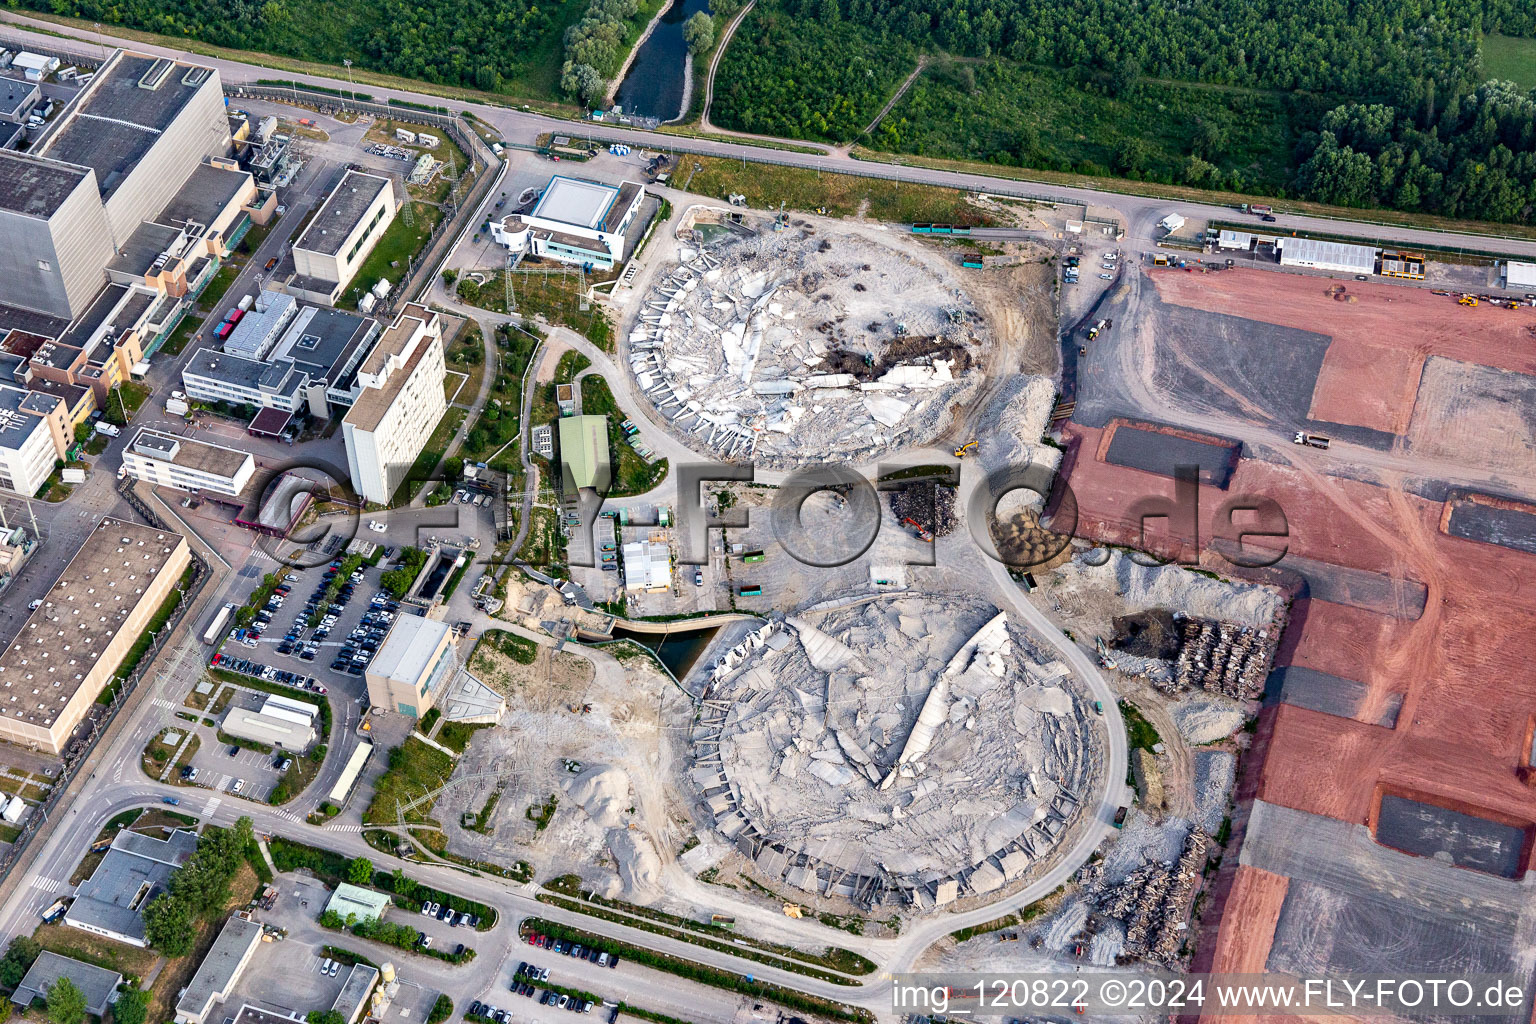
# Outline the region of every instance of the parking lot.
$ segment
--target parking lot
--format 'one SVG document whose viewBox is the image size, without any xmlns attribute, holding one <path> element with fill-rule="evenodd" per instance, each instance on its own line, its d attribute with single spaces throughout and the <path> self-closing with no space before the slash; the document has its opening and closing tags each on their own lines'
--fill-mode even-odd
<svg viewBox="0 0 1536 1024">
<path fill-rule="evenodd" d="M 237 746 L 219 739 L 215 728 L 199 724 L 189 728 L 199 739 L 199 745 L 177 781 L 264 802 L 281 777 L 279 765 L 286 759 L 297 755 L 293 752 L 274 751 L 270 754 Z M 240 707 L 252 710 L 259 709 L 266 697 L 265 693 L 221 682 L 222 693 L 228 694 L 226 708 Z M 216 720 L 222 721 L 222 711 Z"/>
<path fill-rule="evenodd" d="M 225 643 L 222 660 L 243 660 L 276 670 L 311 677 L 328 689 L 336 687 L 336 697 L 359 698 L 364 690 L 362 674 L 401 607 L 393 599 L 379 600 L 379 579 L 388 561 L 382 559 L 379 566 L 364 566 L 340 585 L 331 602 L 320 604 L 340 561 L 326 567 L 285 573 L 283 587 L 288 589 L 273 596 L 282 603 L 257 617 L 257 631 Z M 317 611 L 322 617 L 315 627 L 310 626 L 311 615 Z"/>
<path fill-rule="evenodd" d="M 612 989 L 618 982 L 618 961 L 571 943 L 559 942 L 544 936 L 531 935 L 512 952 L 497 984 L 498 992 L 483 994 L 478 1011 L 472 1003 L 467 1009 L 499 1021 L 537 1020 L 555 1022 L 575 1014 L 608 1023 L 616 1010 L 617 996 L 600 1001 L 581 1000 L 562 995 L 547 986 L 553 985 L 578 989 L 602 996 L 606 987 Z"/>
</svg>

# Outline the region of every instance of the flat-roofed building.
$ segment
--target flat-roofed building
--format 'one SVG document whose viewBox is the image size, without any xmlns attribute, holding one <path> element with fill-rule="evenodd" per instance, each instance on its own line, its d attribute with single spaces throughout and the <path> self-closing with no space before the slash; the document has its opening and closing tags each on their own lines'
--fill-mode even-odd
<svg viewBox="0 0 1536 1024">
<path fill-rule="evenodd" d="M 41 95 L 39 87 L 36 83 L 18 80 L 13 78 L 2 78 L 0 82 L 0 122 L 15 124 L 24 124 L 30 116 L 34 108 L 40 103 Z"/>
<path fill-rule="evenodd" d="M 626 180 L 617 186 L 558 175 L 552 178 L 532 210 L 526 214 L 514 214 L 492 223 L 492 238 L 512 251 L 596 269 L 610 269 L 623 260 L 627 234 L 636 221 L 644 195 L 643 186 Z"/>
<path fill-rule="evenodd" d="M 389 177 L 350 169 L 337 185 L 294 246 L 292 252 L 297 276 L 289 283 L 291 289 L 316 302 L 334 303 L 344 290 L 394 217 L 398 205 L 393 184 Z"/>
<path fill-rule="evenodd" d="M 176 1004 L 175 1017 L 176 1024 L 202 1024 L 215 1004 L 227 1000 L 260 943 L 263 927 L 256 921 L 237 913 L 227 919 L 218 936 Z"/>
<path fill-rule="evenodd" d="M 156 896 L 167 889 L 171 874 L 191 857 L 197 846 L 197 836 L 188 830 L 175 830 L 164 840 L 122 828 L 89 878 L 78 886 L 74 899 L 64 914 L 63 922 L 67 925 L 140 947 L 146 946 L 143 908 Z"/>
<path fill-rule="evenodd" d="M 336 807 L 344 807 L 355 788 L 363 770 L 374 751 L 374 744 L 364 739 L 351 753 L 340 775 L 327 797 L 328 801 Z"/>
<path fill-rule="evenodd" d="M 101 520 L 85 541 L 0 655 L 0 739 L 58 754 L 168 595 L 175 589 L 191 558 L 187 540 L 179 534 L 108 517 Z"/>
<path fill-rule="evenodd" d="M 380 970 L 367 964 L 358 963 L 351 966 L 341 989 L 333 1003 L 331 1009 L 340 1015 L 345 1024 L 355 1024 L 362 1017 L 369 1006 L 369 997 L 380 976 Z"/>
<path fill-rule="evenodd" d="M 393 324 L 385 331 L 357 371 L 358 396 L 342 421 L 349 473 L 354 491 L 370 502 L 387 505 L 447 410 L 443 384 L 446 374 L 441 319 L 437 313 L 413 303 L 407 305 Z"/>
<path fill-rule="evenodd" d="M 56 460 L 63 454 L 57 446 L 55 429 L 50 425 L 49 414 L 56 416 L 61 414 L 56 402 L 12 386 L 0 384 L 0 486 L 28 497 L 35 495 L 46 483 L 53 470 Z"/>
<path fill-rule="evenodd" d="M 286 718 L 234 706 L 227 711 L 221 727 L 224 732 L 231 736 L 290 751 L 303 752 L 315 740 L 315 730 L 311 722 L 299 723 Z"/>
<path fill-rule="evenodd" d="M 442 688 L 452 680 L 458 668 L 451 627 L 443 621 L 412 615 L 400 615 L 396 619 L 383 644 L 366 669 L 365 676 L 370 704 L 413 717 L 422 717 L 435 703 Z"/>
<path fill-rule="evenodd" d="M 100 198 L 94 171 L 89 167 L 66 164 L 0 149 L 0 235 L 6 242 L 0 249 L 0 302 L 68 319 L 84 312 L 104 281 L 103 268 L 113 256 L 112 236 Z"/>
<path fill-rule="evenodd" d="M 1370 275 L 1375 273 L 1377 252 L 1375 247 L 1324 240 L 1295 237 L 1281 237 L 1277 240 L 1281 265 L 1345 273 Z"/>
<path fill-rule="evenodd" d="M 281 333 L 261 356 L 211 348 L 198 349 L 182 370 L 182 384 L 189 397 L 204 401 L 219 401 L 294 414 L 305 412 L 322 419 L 352 405 L 362 388 L 357 381 L 358 371 L 380 336 L 381 326 L 377 320 L 341 310 L 300 304 L 286 320 Z"/>
<path fill-rule="evenodd" d="M 128 238 L 141 222 L 152 219 L 174 199 L 196 167 L 207 157 L 223 157 L 229 150 L 229 133 L 219 72 L 210 66 L 118 50 L 108 57 L 87 86 L 48 127 L 32 151 L 49 159 L 92 169 L 112 237 Z"/>
<path fill-rule="evenodd" d="M 233 496 L 241 494 L 250 483 L 255 468 L 254 457 L 249 453 L 193 439 L 147 429 L 140 430 L 123 453 L 123 465 L 128 474 L 152 484 L 188 491 L 204 491 Z"/>
<path fill-rule="evenodd" d="M 1503 287 L 1508 288 L 1523 288 L 1536 289 L 1536 263 L 1513 261 L 1504 261 L 1501 265 L 1500 270 Z"/>
<path fill-rule="evenodd" d="M 671 583 L 670 548 L 665 542 L 652 540 L 641 540 L 623 545 L 624 571 L 627 589 L 633 591 L 661 592 L 670 589 Z"/>
<path fill-rule="evenodd" d="M 118 987 L 123 981 L 122 975 L 117 972 L 86 963 L 45 950 L 37 958 L 11 996 L 11 1003 L 24 1010 L 36 1001 L 45 1000 L 52 987 L 62 979 L 68 979 L 84 996 L 86 1012 L 102 1017 L 114 1000 Z"/>
</svg>

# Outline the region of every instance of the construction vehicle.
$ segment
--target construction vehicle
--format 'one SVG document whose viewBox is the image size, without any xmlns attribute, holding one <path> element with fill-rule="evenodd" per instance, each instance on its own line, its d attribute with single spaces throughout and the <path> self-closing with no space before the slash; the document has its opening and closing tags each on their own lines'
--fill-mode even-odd
<svg viewBox="0 0 1536 1024">
<path fill-rule="evenodd" d="M 1458 303 L 1463 306 L 1474 307 L 1479 306 L 1479 301 L 1476 297 L 1469 295 L 1463 295 L 1458 298 Z"/>
<path fill-rule="evenodd" d="M 797 919 L 802 918 L 802 909 L 800 905 L 792 903 L 785 903 L 783 906 L 783 912 L 786 917 Z"/>
<path fill-rule="evenodd" d="M 1113 821 L 1114 828 L 1123 828 L 1123 826 L 1128 814 L 1128 807 L 1122 806 L 1117 809 Z"/>
<path fill-rule="evenodd" d="M 933 534 L 926 528 L 912 518 L 909 517 L 902 520 L 902 524 L 911 526 L 918 537 L 922 540 L 926 542 L 932 543 L 934 539 Z"/>
<path fill-rule="evenodd" d="M 1161 267 L 1165 267 L 1169 265 L 1169 259 L 1167 255 L 1159 253 L 1155 255 L 1153 261 L 1155 266 Z"/>
<path fill-rule="evenodd" d="M 1293 444 L 1304 445 L 1324 450 L 1328 449 L 1332 441 L 1328 436 L 1310 434 L 1303 432 L 1296 432 L 1293 438 Z"/>
<path fill-rule="evenodd" d="M 1090 341 L 1095 339 L 1101 331 L 1111 326 L 1112 322 L 1106 319 L 1100 319 L 1089 329 L 1087 337 Z"/>
<path fill-rule="evenodd" d="M 954 451 L 954 457 L 958 459 L 963 459 L 969 454 L 971 449 L 977 446 L 978 440 L 972 440 Z"/>
</svg>

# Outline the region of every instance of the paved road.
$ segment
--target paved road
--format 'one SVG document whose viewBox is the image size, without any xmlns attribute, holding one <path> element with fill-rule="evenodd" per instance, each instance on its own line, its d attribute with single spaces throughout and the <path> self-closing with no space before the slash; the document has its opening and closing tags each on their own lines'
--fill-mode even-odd
<svg viewBox="0 0 1536 1024">
<path fill-rule="evenodd" d="M 1071 187 L 954 171 L 860 161 L 842 153 L 811 154 L 767 149 L 726 140 L 699 139 L 592 124 L 576 129 L 573 122 L 537 113 L 477 103 L 454 103 L 497 128 L 509 140 L 531 142 L 538 134 L 552 131 L 667 150 L 680 146 L 708 155 L 832 171 L 845 171 L 890 179 L 1006 194 L 1025 194 L 1062 202 L 1118 210 L 1127 224 L 1127 243 L 1140 248 L 1158 236 L 1157 222 L 1172 211 L 1194 220 L 1238 217 L 1232 207 L 1183 200 L 1124 195 L 1087 187 Z M 1388 234 L 1403 245 L 1449 245 L 1536 257 L 1536 240 L 1499 239 L 1495 246 L 1487 235 L 1435 231 L 1421 228 L 1386 228 L 1363 220 L 1339 220 L 1281 213 L 1270 231 L 1308 230 L 1373 238 Z M 8 22 L 7 35 L 27 39 L 41 46 L 89 54 L 91 44 L 124 45 L 124 40 L 114 36 L 44 22 L 10 10 L 0 12 L 0 21 Z M 274 76 L 270 68 L 145 44 L 132 44 L 136 51 L 184 58 L 217 67 L 227 88 Z M 443 98 L 406 90 L 367 86 L 376 103 L 394 99 L 437 107 Z M 283 73 L 286 78 L 344 93 L 351 88 L 342 69 L 329 76 Z"/>
</svg>

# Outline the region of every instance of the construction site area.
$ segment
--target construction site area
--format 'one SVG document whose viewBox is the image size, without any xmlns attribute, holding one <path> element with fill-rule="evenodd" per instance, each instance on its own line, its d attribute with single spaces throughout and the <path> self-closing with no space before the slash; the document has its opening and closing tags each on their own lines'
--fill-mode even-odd
<svg viewBox="0 0 1536 1024">
<path fill-rule="evenodd" d="M 773 466 L 862 459 L 890 449 L 924 443 L 944 429 L 952 409 L 978 390 L 992 345 L 990 324 L 964 289 L 959 265 L 922 245 L 855 225 L 737 214 L 722 223 L 690 225 L 676 250 L 677 263 L 659 272 L 628 336 L 629 358 L 639 386 L 678 434 L 700 454 Z"/>
<path fill-rule="evenodd" d="M 1051 657 L 1023 626 L 983 601 L 956 596 L 869 598 L 770 622 L 727 651 L 709 671 L 692 740 L 692 779 L 704 820 L 749 861 L 762 883 L 847 901 L 866 910 L 883 905 L 926 910 L 1012 888 L 1049 866 L 1093 800 L 1102 767 L 1093 707 L 1065 665 Z"/>
<path fill-rule="evenodd" d="M 1531 709 L 1536 680 L 1508 667 L 1529 662 L 1533 544 L 1532 465 L 1536 463 L 1536 312 L 1472 305 L 1422 289 L 1242 269 L 1209 273 L 1152 270 L 1110 296 L 1105 306 L 1119 325 L 1085 353 L 1076 415 L 1063 429 L 1065 471 L 1079 510 L 1078 535 L 1109 543 L 1146 546 L 1138 501 L 1175 499 L 1174 461 L 1197 464 L 1199 480 L 1187 510 L 1147 529 L 1192 567 L 1164 569 L 1198 581 L 1212 569 L 1270 596 L 1263 605 L 1238 599 L 1217 607 L 1158 602 L 1181 617 L 1108 606 L 1094 589 L 1069 585 L 1081 559 L 1040 582 L 1059 612 L 1088 615 L 1163 740 L 1163 783 L 1176 769 L 1175 742 L 1208 741 L 1255 710 L 1253 731 L 1215 742 L 1250 756 L 1231 809 L 1231 843 L 1190 940 L 1194 969 L 1223 971 L 1511 973 L 1528 992 L 1536 981 L 1536 939 L 1517 891 L 1533 860 Z M 1258 543 L 1275 554 L 1262 569 L 1235 565 L 1219 538 L 1223 509 L 1262 499 L 1284 511 L 1285 531 Z M 1186 458 L 1150 456 L 1142 440 L 1163 435 L 1187 437 Z M 1135 817 L 1105 859 L 1106 876 L 1136 825 Z M 1225 720 L 1189 706 L 1238 708 Z M 1251 699 L 1265 658 L 1263 705 Z M 1272 615 L 1275 600 L 1287 605 L 1281 634 Z M 1321 436 L 1321 444 L 1289 444 L 1292 434 Z M 1177 860 L 1180 851 L 1166 844 L 1158 862 Z"/>
</svg>

